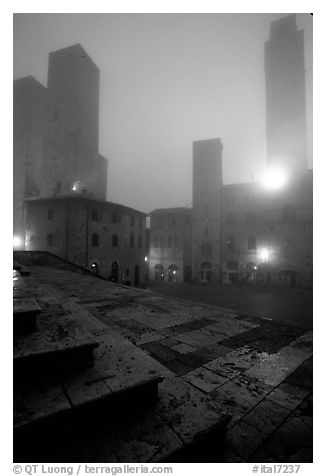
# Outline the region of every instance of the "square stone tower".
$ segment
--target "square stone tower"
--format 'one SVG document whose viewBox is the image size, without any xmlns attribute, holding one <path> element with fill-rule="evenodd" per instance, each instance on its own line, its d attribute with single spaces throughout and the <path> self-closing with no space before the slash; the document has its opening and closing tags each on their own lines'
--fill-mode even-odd
<svg viewBox="0 0 326 476">
<path fill-rule="evenodd" d="M 28 197 L 32 197 L 39 196 L 42 182 L 42 171 L 44 136 L 46 129 L 46 101 L 47 91 L 45 87 L 31 76 L 14 80 L 13 87 L 13 231 L 14 235 L 23 239 L 23 200 Z"/>
<path fill-rule="evenodd" d="M 302 172 L 306 170 L 307 166 L 306 112 L 305 87 L 304 40 L 304 30 L 297 31 L 296 15 L 292 14 L 271 23 L 270 38 L 265 44 L 266 109 L 266 128 L 268 161 L 269 165 L 279 165 L 289 170 Z"/>
<path fill-rule="evenodd" d="M 77 44 L 51 53 L 49 57 L 48 83 L 47 123 L 48 129 L 45 137 L 44 158 L 44 176 L 42 190 L 42 196 L 70 193 L 74 182 L 78 181 L 81 186 L 101 199 L 106 199 L 106 187 L 99 186 L 99 178 L 103 169 L 103 160 L 99 157 L 98 148 L 99 122 L 99 69 L 81 46 Z M 106 180 L 106 176 L 101 180 Z"/>
<path fill-rule="evenodd" d="M 220 139 L 207 139 L 193 142 L 193 206 L 192 227 L 193 231 L 192 242 L 192 279 L 196 282 L 218 282 L 221 270 L 220 255 L 221 211 L 222 167 L 222 144 Z"/>
</svg>

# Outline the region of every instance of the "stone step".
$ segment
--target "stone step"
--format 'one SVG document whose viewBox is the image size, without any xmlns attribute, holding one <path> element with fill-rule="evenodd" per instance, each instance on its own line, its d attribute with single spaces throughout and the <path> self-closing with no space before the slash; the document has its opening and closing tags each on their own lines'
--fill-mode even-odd
<svg viewBox="0 0 326 476">
<path fill-rule="evenodd" d="M 13 304 L 13 331 L 14 335 L 24 334 L 29 333 L 33 333 L 36 329 L 36 317 L 40 312 L 41 310 L 34 296 L 24 296 L 18 297 L 14 295 Z"/>
<path fill-rule="evenodd" d="M 128 462 L 134 463 L 163 462 L 217 462 L 221 461 L 226 426 L 230 418 L 216 403 L 177 377 L 165 378 L 160 384 L 156 377 L 151 381 L 152 389 L 158 388 L 157 397 L 148 398 L 148 387 L 150 380 L 142 387 L 136 386 L 129 395 L 120 392 L 112 394 L 113 399 L 97 399 L 95 406 L 84 405 L 80 407 L 69 408 L 69 402 L 65 402 L 57 387 L 52 387 L 51 396 L 44 406 L 45 410 L 52 407 L 54 400 L 61 409 L 60 418 L 44 419 L 33 425 L 16 426 L 14 433 L 14 462 L 95 462 L 99 463 Z M 25 394 L 21 401 L 26 405 L 29 401 Z M 138 394 L 133 393 L 137 388 Z"/>
<path fill-rule="evenodd" d="M 64 370 L 73 370 L 87 368 L 93 366 L 93 353 L 95 348 L 99 345 L 94 337 L 73 322 L 65 323 L 63 319 L 59 319 L 51 323 L 46 330 L 37 330 L 33 334 L 23 335 L 16 335 L 14 339 L 13 359 L 14 384 L 31 378 L 37 380 L 43 378 L 44 375 L 52 375 Z"/>
</svg>

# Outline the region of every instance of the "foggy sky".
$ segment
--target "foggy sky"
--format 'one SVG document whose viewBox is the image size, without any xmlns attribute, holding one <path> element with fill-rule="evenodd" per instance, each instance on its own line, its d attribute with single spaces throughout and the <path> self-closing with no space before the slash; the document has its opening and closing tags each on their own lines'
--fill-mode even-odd
<svg viewBox="0 0 326 476">
<path fill-rule="evenodd" d="M 223 145 L 223 183 L 246 182 L 259 175 L 266 163 L 264 44 L 268 39 L 270 22 L 286 14 L 32 14 L 14 14 L 14 79 L 31 74 L 46 86 L 49 52 L 74 44 L 80 43 L 100 69 L 100 125 L 99 150 L 109 161 L 107 199 L 148 212 L 156 208 L 191 206 L 192 184 L 192 141 L 217 137 L 221 138 Z M 308 167 L 312 167 L 311 111 L 312 103 L 312 18 L 309 14 L 297 14 L 297 26 L 305 29 L 305 49 L 308 125 Z"/>
</svg>

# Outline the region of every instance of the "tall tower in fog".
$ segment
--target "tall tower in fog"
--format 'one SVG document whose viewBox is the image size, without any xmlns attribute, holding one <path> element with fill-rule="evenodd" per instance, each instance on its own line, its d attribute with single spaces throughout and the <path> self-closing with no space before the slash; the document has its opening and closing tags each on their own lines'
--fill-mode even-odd
<svg viewBox="0 0 326 476">
<path fill-rule="evenodd" d="M 46 88 L 34 78 L 31 76 L 14 80 L 13 87 L 13 228 L 14 236 L 23 236 L 23 200 L 28 197 L 39 196 L 42 182 L 43 151 L 44 137 L 46 129 Z"/>
<path fill-rule="evenodd" d="M 99 128 L 99 69 L 81 46 L 77 44 L 51 53 L 49 57 L 47 107 L 47 132 L 45 137 L 44 158 L 44 177 L 42 189 L 42 196 L 48 196 L 54 193 L 62 194 L 71 193 L 73 182 L 78 180 L 86 189 L 101 199 L 106 199 L 106 187 L 101 183 L 107 179 L 102 170 L 104 159 L 98 154 Z"/>
<path fill-rule="evenodd" d="M 306 111 L 305 88 L 304 41 L 304 30 L 297 30 L 296 15 L 292 14 L 271 23 L 269 40 L 265 44 L 265 67 L 266 89 L 266 128 L 268 165 L 280 165 L 293 170 L 304 171 L 307 167 Z"/>
<path fill-rule="evenodd" d="M 192 218 L 193 222 L 192 247 L 192 277 L 194 281 L 198 280 L 210 282 L 217 282 L 220 275 L 220 246 L 221 210 L 222 168 L 222 144 L 220 139 L 207 139 L 193 142 L 193 214 Z"/>
</svg>

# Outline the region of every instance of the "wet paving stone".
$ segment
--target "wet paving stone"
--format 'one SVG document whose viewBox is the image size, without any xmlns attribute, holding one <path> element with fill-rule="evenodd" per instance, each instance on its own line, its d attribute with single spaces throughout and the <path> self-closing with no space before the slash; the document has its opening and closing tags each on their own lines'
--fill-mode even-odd
<svg viewBox="0 0 326 476">
<path fill-rule="evenodd" d="M 214 390 L 224 384 L 228 380 L 223 377 L 213 373 L 203 367 L 197 369 L 182 376 L 185 380 L 206 393 L 208 393 Z"/>
<path fill-rule="evenodd" d="M 207 362 L 204 356 L 203 356 L 197 351 L 193 351 L 195 352 L 191 352 L 184 354 L 180 354 L 178 355 L 178 359 L 190 368 L 195 369 L 202 366 L 203 364 Z"/>
<path fill-rule="evenodd" d="M 177 359 L 175 359 L 164 363 L 165 366 L 172 372 L 177 376 L 179 376 L 184 374 L 192 370 L 192 368 L 187 365 L 183 362 Z"/>
<path fill-rule="evenodd" d="M 214 336 L 210 336 L 199 330 L 194 331 L 178 335 L 177 338 L 179 341 L 192 346 L 198 349 L 198 348 L 205 347 L 212 344 L 219 342 L 220 338 Z"/>
<path fill-rule="evenodd" d="M 272 434 L 250 457 L 249 461 L 255 462 L 257 461 L 287 463 L 308 463 L 313 461 L 313 450 L 312 446 L 313 438 L 312 428 L 309 428 L 300 418 L 290 415 Z"/>
<path fill-rule="evenodd" d="M 292 385 L 299 387 L 306 387 L 311 389 L 313 386 L 313 376 L 312 369 L 310 369 L 308 365 L 306 366 L 303 364 L 297 368 L 293 373 L 286 378 L 285 382 Z"/>
<path fill-rule="evenodd" d="M 141 346 L 144 350 L 145 350 L 149 352 L 153 355 L 153 357 L 163 363 L 168 362 L 177 358 L 179 354 L 168 347 L 161 344 L 157 342 L 150 342 Z"/>
<path fill-rule="evenodd" d="M 245 460 L 262 444 L 263 440 L 261 434 L 254 428 L 243 421 L 238 421 L 227 433 L 226 440 L 226 444 L 230 449 L 234 451 L 238 454 Z"/>
<path fill-rule="evenodd" d="M 311 389 L 307 388 L 297 387 L 284 382 L 281 384 L 268 395 L 268 399 L 273 401 L 287 409 L 292 410 L 294 409 L 303 402 L 305 398 L 309 395 Z"/>
<path fill-rule="evenodd" d="M 269 399 L 265 398 L 244 417 L 243 421 L 251 425 L 260 433 L 264 436 L 268 435 L 274 431 L 277 426 L 288 417 L 290 411 L 281 406 Z"/>
<path fill-rule="evenodd" d="M 187 344 L 181 343 L 177 343 L 179 344 L 174 345 L 171 347 L 173 350 L 182 354 L 187 354 L 196 350 L 194 347 Z"/>
</svg>

